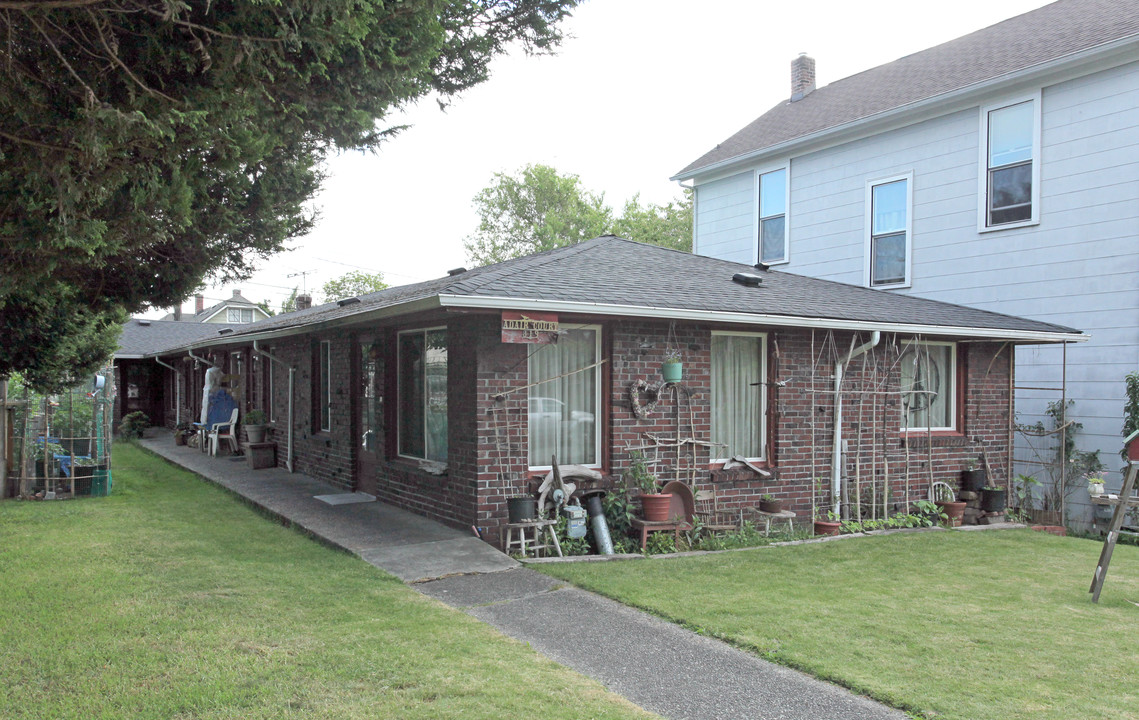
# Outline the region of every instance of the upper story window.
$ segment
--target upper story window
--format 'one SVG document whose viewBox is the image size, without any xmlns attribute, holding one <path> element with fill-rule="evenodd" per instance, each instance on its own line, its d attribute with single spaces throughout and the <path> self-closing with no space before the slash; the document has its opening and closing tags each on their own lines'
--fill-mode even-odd
<svg viewBox="0 0 1139 720">
<path fill-rule="evenodd" d="M 956 347 L 954 343 L 940 342 L 911 343 L 903 353 L 900 360 L 901 384 L 902 397 L 905 410 L 903 430 L 954 430 L 956 423 L 956 398 L 957 390 Z"/>
<path fill-rule="evenodd" d="M 762 334 L 737 332 L 713 332 L 711 340 L 711 441 L 722 444 L 712 448 L 713 462 L 722 462 L 733 456 L 740 455 L 753 460 L 764 459 L 766 431 L 766 336 Z"/>
<path fill-rule="evenodd" d="M 983 179 L 985 204 L 981 225 L 982 229 L 1014 226 L 1036 222 L 1038 218 L 1039 192 L 1040 103 L 1038 94 L 1033 98 L 1010 104 L 982 108 L 982 136 L 984 140 L 982 152 Z"/>
<path fill-rule="evenodd" d="M 912 175 L 907 175 L 870 182 L 867 187 L 867 225 L 869 229 L 867 240 L 865 273 L 870 287 L 895 287 L 908 285 L 910 281 Z"/>
<path fill-rule="evenodd" d="M 530 354 L 528 362 L 529 381 L 528 410 L 529 466 L 533 469 L 548 468 L 555 453 L 559 464 L 600 465 L 600 428 L 599 415 L 601 384 L 598 363 L 600 352 L 600 326 L 587 326 L 560 333 L 557 344 L 543 345 Z"/>
<path fill-rule="evenodd" d="M 227 308 L 227 322 L 237 324 L 253 322 L 253 310 L 250 308 Z"/>
<path fill-rule="evenodd" d="M 787 168 L 758 174 L 758 261 L 765 263 L 779 263 L 788 261 L 788 237 L 786 224 L 788 196 L 787 189 Z"/>
<path fill-rule="evenodd" d="M 447 332 L 444 328 L 400 332 L 397 341 L 398 365 L 398 453 L 403 456 L 442 462 L 447 462 L 448 438 L 447 370 L 448 366 Z"/>
</svg>

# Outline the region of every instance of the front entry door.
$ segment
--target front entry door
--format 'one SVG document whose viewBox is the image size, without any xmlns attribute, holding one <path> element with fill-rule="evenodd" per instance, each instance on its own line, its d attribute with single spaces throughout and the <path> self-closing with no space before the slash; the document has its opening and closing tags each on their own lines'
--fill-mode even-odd
<svg viewBox="0 0 1139 720">
<path fill-rule="evenodd" d="M 357 344 L 355 370 L 357 434 L 356 490 L 376 495 L 380 457 L 382 452 L 383 392 L 379 363 L 381 356 L 379 343 L 368 337 L 362 337 Z"/>
</svg>

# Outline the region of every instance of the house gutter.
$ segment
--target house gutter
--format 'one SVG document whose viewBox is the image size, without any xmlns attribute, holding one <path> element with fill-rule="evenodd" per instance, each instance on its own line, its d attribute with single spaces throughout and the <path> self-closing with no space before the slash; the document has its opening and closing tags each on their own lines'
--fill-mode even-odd
<svg viewBox="0 0 1139 720">
<path fill-rule="evenodd" d="M 1108 58 L 1136 43 L 1138 37 L 1131 35 L 1107 43 L 1039 63 L 1015 72 L 980 81 L 957 89 L 915 101 L 783 142 L 678 173 L 669 179 L 673 181 L 695 180 L 697 176 L 726 171 L 734 166 L 754 162 L 765 157 L 790 154 L 834 137 L 834 141 L 847 140 L 849 135 L 868 132 L 877 126 L 888 122 L 897 116 L 920 110 L 934 112 L 939 106 L 972 101 L 974 96 L 980 96 L 999 88 L 1038 79 L 1070 65 L 1076 66 Z"/>
<path fill-rule="evenodd" d="M 178 381 L 175 382 L 176 398 L 176 427 L 181 424 L 180 414 L 182 398 L 181 397 L 182 383 Z M 155 361 L 162 366 L 166 367 L 174 371 L 176 378 L 180 378 L 182 374 L 180 370 L 155 356 Z"/>
<path fill-rule="evenodd" d="M 441 307 L 502 310 L 523 310 L 653 318 L 715 323 L 730 323 L 776 327 L 841 330 L 861 332 L 892 332 L 902 334 L 992 339 L 1026 343 L 1087 342 L 1092 336 L 1078 332 L 1046 331 L 1020 331 L 1004 328 L 978 328 L 963 326 L 938 326 L 910 323 L 890 323 L 754 313 L 611 304 L 504 297 L 439 295 Z"/>
<path fill-rule="evenodd" d="M 832 459 L 832 510 L 837 517 L 841 511 L 842 455 L 842 433 L 843 411 L 841 388 L 845 366 L 849 364 L 852 360 L 877 346 L 881 338 L 880 331 L 874 331 L 869 341 L 850 352 L 845 359 L 836 363 L 834 375 L 834 421 Z"/>
<path fill-rule="evenodd" d="M 271 361 L 280 364 L 288 369 L 288 402 L 287 419 L 288 425 L 286 459 L 286 467 L 290 473 L 294 472 L 293 450 L 294 446 L 294 402 L 295 368 L 277 357 L 259 347 L 258 340 L 253 339 L 252 346 L 254 352 L 265 357 Z"/>
<path fill-rule="evenodd" d="M 215 365 L 213 362 L 203 357 L 196 356 L 191 349 L 187 349 L 187 355 L 195 360 L 203 363 L 210 367 L 214 367 Z"/>
</svg>

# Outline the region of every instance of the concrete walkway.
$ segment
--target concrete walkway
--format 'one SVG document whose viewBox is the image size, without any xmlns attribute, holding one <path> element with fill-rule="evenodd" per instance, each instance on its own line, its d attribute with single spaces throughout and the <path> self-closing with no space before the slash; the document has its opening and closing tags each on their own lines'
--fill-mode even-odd
<svg viewBox="0 0 1139 720">
<path fill-rule="evenodd" d="M 169 434 L 159 433 L 158 438 L 141 440 L 142 446 L 229 490 L 321 540 L 359 555 L 362 559 L 409 582 L 413 588 L 489 624 L 560 663 L 590 677 L 642 707 L 674 720 L 765 719 L 904 720 L 908 715 L 664 621 L 528 569 L 473 536 L 379 502 L 328 505 L 313 496 L 345 492 L 309 477 L 279 469 L 251 471 L 243 460 L 209 457 L 192 448 L 175 447 Z"/>
</svg>

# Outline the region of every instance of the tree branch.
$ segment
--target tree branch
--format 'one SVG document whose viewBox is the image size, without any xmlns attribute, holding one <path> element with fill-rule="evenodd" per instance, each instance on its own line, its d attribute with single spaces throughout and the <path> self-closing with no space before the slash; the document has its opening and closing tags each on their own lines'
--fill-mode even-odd
<svg viewBox="0 0 1139 720">
<path fill-rule="evenodd" d="M 108 57 L 126 73 L 137 85 L 149 94 L 156 95 L 176 104 L 181 104 L 178 100 L 159 91 L 153 89 L 148 86 L 132 72 L 128 66 L 119 58 L 117 52 L 111 48 L 106 39 L 100 20 L 89 8 L 87 12 L 91 19 L 99 38 L 100 43 L 106 52 Z"/>
<path fill-rule="evenodd" d="M 70 9 L 88 7 L 94 5 L 106 3 L 108 0 L 0 0 L 0 10 L 10 10 L 21 11 L 47 9 Z"/>
<path fill-rule="evenodd" d="M 0 137 L 7 139 L 13 142 L 29 145 L 49 150 L 67 152 L 71 152 L 70 148 L 45 143 L 9 134 L 0 130 Z"/>
</svg>

